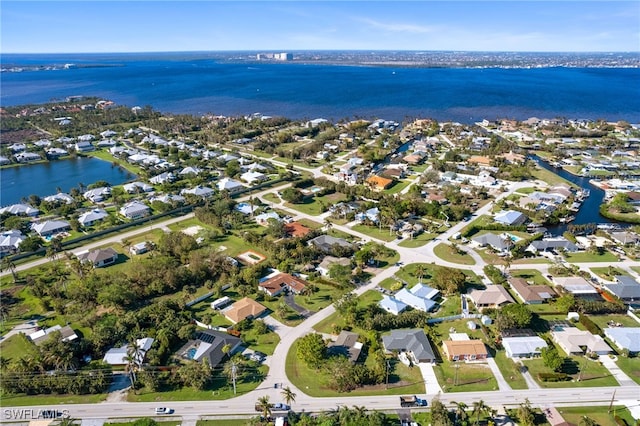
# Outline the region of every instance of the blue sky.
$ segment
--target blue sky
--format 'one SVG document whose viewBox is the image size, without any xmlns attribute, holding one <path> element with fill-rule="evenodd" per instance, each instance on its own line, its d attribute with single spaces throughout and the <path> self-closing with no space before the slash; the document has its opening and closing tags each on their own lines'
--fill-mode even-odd
<svg viewBox="0 0 640 426">
<path fill-rule="evenodd" d="M 481 51 L 640 51 L 640 2 L 636 1 L 423 1 L 319 1 L 233 1 L 107 1 L 23 1 L 3 0 L 0 5 L 0 49 L 5 53 L 188 51 L 353 49 L 362 50 L 458 50 Z"/>
</svg>

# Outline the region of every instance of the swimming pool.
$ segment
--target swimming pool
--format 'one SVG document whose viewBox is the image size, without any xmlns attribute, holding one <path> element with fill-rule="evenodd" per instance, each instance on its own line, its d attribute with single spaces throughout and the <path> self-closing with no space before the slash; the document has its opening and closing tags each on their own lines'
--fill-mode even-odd
<svg viewBox="0 0 640 426">
<path fill-rule="evenodd" d="M 186 358 L 191 360 L 194 359 L 195 356 L 197 351 L 197 348 L 189 348 L 187 351 L 185 356 Z"/>
</svg>

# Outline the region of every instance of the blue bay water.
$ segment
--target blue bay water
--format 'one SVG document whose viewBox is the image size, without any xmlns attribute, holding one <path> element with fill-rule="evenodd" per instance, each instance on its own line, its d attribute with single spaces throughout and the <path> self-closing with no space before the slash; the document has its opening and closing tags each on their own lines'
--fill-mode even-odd
<svg viewBox="0 0 640 426">
<path fill-rule="evenodd" d="M 356 117 L 400 120 L 413 117 L 425 117 L 469 123 L 483 119 L 507 118 L 524 119 L 534 116 L 640 121 L 640 68 L 551 68 L 517 69 L 409 68 L 291 63 L 268 63 L 222 62 L 202 54 L 173 54 L 115 55 L 2 55 L 2 64 L 18 63 L 26 65 L 75 63 L 79 65 L 96 64 L 109 66 L 52 71 L 27 71 L 19 73 L 2 73 L 0 102 L 3 106 L 44 102 L 72 95 L 100 96 L 128 106 L 149 105 L 163 112 L 173 113 L 243 115 L 256 112 L 299 119 L 321 117 L 333 120 Z"/>
<path fill-rule="evenodd" d="M 44 163 L 25 165 L 0 169 L 0 207 L 20 202 L 22 198 L 34 194 L 42 197 L 55 194 L 58 188 L 67 193 L 74 187 L 78 187 L 80 183 L 87 186 L 102 179 L 112 185 L 118 185 L 136 177 L 109 162 L 94 158 L 79 157 L 72 159 L 65 159 Z"/>
</svg>

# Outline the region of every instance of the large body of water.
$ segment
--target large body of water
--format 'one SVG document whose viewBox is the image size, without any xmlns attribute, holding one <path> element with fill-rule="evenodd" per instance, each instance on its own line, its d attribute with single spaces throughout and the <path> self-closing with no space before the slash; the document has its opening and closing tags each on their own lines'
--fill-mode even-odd
<svg viewBox="0 0 640 426">
<path fill-rule="evenodd" d="M 205 53 L 168 54 L 106 55 L 91 54 L 45 55 L 1 55 L 2 64 L 41 65 L 73 63 L 78 65 L 97 64 L 102 66 L 52 71 L 31 71 L 3 73 L 0 85 L 0 102 L 3 106 L 44 102 L 73 95 L 98 96 L 126 105 L 151 106 L 162 112 L 200 114 L 244 115 L 256 112 L 299 119 L 321 117 L 337 121 L 346 118 L 382 118 L 399 121 L 409 117 L 435 118 L 441 121 L 452 120 L 467 123 L 487 119 L 505 118 L 524 119 L 534 116 L 548 118 L 556 117 L 640 121 L 640 68 L 551 68 L 517 69 L 412 68 L 290 63 L 254 63 L 221 61 Z"/>
<path fill-rule="evenodd" d="M 128 172 L 108 162 L 94 158 L 78 157 L 79 158 L 58 160 L 46 163 L 41 163 L 0 169 L 0 207 L 21 202 L 22 198 L 34 194 L 42 197 L 57 193 L 58 188 L 67 193 L 73 188 L 78 187 L 80 183 L 86 186 L 102 179 L 112 185 L 121 184 L 136 177 Z"/>
</svg>

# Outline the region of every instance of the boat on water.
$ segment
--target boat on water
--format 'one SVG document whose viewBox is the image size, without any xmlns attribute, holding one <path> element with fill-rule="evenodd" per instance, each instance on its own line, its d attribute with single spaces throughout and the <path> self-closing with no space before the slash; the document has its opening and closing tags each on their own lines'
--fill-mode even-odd
<svg viewBox="0 0 640 426">
<path fill-rule="evenodd" d="M 569 217 L 559 219 L 560 223 L 569 223 L 575 220 L 575 216 L 567 216 Z"/>
</svg>

